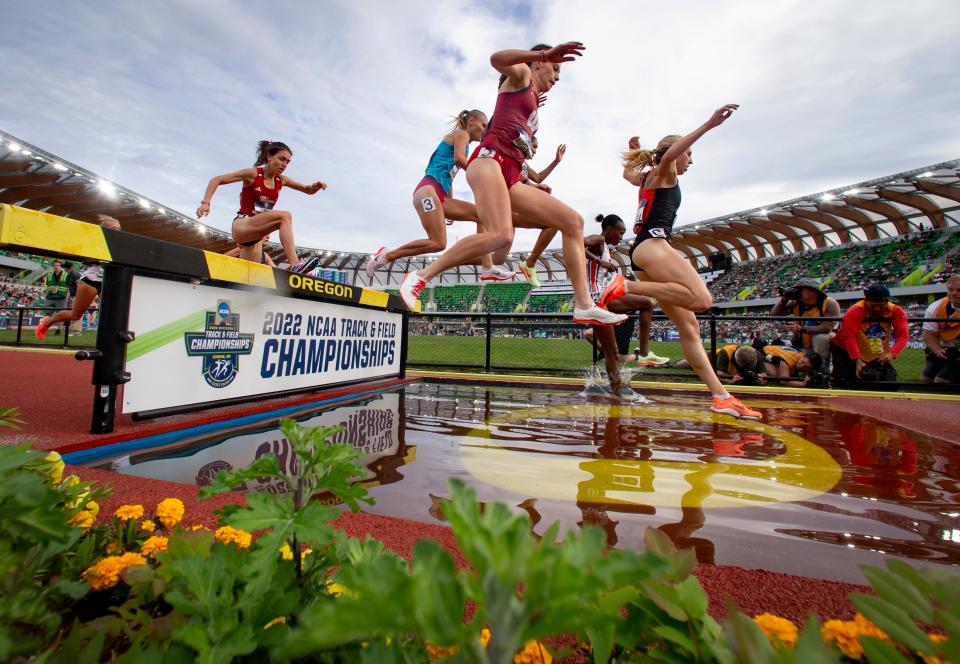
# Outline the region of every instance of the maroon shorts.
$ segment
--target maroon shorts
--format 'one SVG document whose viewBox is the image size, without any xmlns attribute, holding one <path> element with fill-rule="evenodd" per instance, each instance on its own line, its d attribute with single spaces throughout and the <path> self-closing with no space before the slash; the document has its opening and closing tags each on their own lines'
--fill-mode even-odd
<svg viewBox="0 0 960 664">
<path fill-rule="evenodd" d="M 439 204 L 442 206 L 448 195 L 444 191 L 442 186 L 436 179 L 431 176 L 427 175 L 419 182 L 415 188 L 415 192 L 425 186 L 431 186 L 435 191 L 439 200 Z"/>
<path fill-rule="evenodd" d="M 520 181 L 522 167 L 520 163 L 508 156 L 504 155 L 493 148 L 482 144 L 475 149 L 468 162 L 468 166 L 475 158 L 492 158 L 500 167 L 505 182 L 508 189 Z"/>
</svg>

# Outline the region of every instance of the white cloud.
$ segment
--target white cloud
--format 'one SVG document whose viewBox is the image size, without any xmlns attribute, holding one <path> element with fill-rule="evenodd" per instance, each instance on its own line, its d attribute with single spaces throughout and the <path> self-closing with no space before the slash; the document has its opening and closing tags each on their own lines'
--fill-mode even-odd
<svg viewBox="0 0 960 664">
<path fill-rule="evenodd" d="M 952 0 L 917 2 L 908 9 L 889 0 L 869 4 L 815 0 L 811 2 L 542 2 L 268 3 L 33 3 L 6 10 L 13 26 L 0 45 L 7 93 L 0 100 L 5 130 L 190 215 L 211 176 L 251 164 L 256 142 L 263 137 L 287 141 L 295 152 L 289 175 L 305 182 L 323 178 L 331 188 L 311 198 L 285 191 L 280 206 L 294 213 L 298 243 L 359 252 L 407 241 L 422 232 L 410 201 L 411 191 L 451 116 L 466 107 L 493 111 L 496 75 L 487 62 L 491 51 L 539 42 L 580 39 L 588 46 L 584 59 L 565 66 L 541 118 L 541 153 L 533 166 L 543 168 L 559 142 L 568 144 L 567 157 L 550 179 L 556 194 L 590 219 L 599 211 L 633 218 L 637 193 L 621 179 L 617 156 L 631 134 L 653 144 L 664 134 L 691 131 L 719 104 L 734 100 L 743 107 L 728 123 L 707 135 L 694 149 L 694 166 L 684 178 L 681 224 L 958 156 L 960 92 L 956 85 L 960 17 Z M 238 195 L 237 186 L 217 192 L 212 224 L 228 229 Z M 528 249 L 532 233 L 518 233 L 517 248 Z M 454 185 L 457 195 L 470 195 L 462 176 Z M 469 230 L 453 228 L 451 238 Z"/>
</svg>

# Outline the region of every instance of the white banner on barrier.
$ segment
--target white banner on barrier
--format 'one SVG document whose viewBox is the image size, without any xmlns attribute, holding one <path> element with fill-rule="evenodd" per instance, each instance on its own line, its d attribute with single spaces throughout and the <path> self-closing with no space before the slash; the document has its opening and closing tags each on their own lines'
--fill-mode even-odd
<svg viewBox="0 0 960 664">
<path fill-rule="evenodd" d="M 149 450 L 110 461 L 110 469 L 124 474 L 187 484 L 208 484 L 219 470 L 243 468 L 264 454 L 271 453 L 277 455 L 283 472 L 294 473 L 293 465 L 295 458 L 291 445 L 274 423 L 267 426 L 250 426 L 252 432 L 226 436 L 222 433 L 211 436 L 209 440 L 196 440 L 196 451 L 179 450 L 170 458 L 151 458 L 157 451 Z M 342 426 L 343 430 L 332 438 L 329 442 L 351 444 L 364 455 L 356 462 L 367 470 L 362 480 L 374 479 L 375 473 L 368 468 L 380 459 L 398 454 L 400 450 L 399 421 L 399 394 L 387 393 L 358 406 L 338 407 L 299 421 L 306 426 Z M 264 490 L 276 493 L 285 491 L 285 485 L 272 478 L 249 481 L 242 490 Z"/>
<path fill-rule="evenodd" d="M 123 413 L 138 412 L 191 405 L 360 380 L 397 376 L 400 370 L 402 314 L 280 296 L 264 291 L 244 291 L 134 276 L 128 327 L 138 335 L 127 349 L 126 369 L 132 375 L 123 392 Z"/>
</svg>

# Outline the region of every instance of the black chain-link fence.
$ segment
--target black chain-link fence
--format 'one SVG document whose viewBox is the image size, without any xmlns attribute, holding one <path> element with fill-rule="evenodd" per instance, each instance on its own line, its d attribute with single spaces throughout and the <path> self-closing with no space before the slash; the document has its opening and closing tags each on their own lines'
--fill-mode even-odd
<svg viewBox="0 0 960 664">
<path fill-rule="evenodd" d="M 582 375 L 603 356 L 595 340 L 589 340 L 588 326 L 573 324 L 571 314 L 430 313 L 410 316 L 407 366 L 464 369 L 492 372 L 527 372 L 563 375 Z M 716 367 L 717 351 L 728 346 L 754 346 L 761 358 L 768 356 L 764 347 L 779 346 L 804 351 L 795 326 L 826 321 L 839 324 L 841 318 L 801 318 L 782 316 L 698 314 L 704 347 Z M 676 327 L 662 314 L 654 314 L 650 329 L 648 355 L 638 363 L 636 356 L 640 354 L 638 335 L 640 326 L 637 319 L 628 345 L 620 345 L 627 356 L 624 366 L 633 369 L 635 378 L 654 380 L 699 380 L 685 364 Z M 876 389 L 918 388 L 944 390 L 956 389 L 954 385 L 929 384 L 922 376 L 928 358 L 922 339 L 923 317 L 912 317 L 908 319 L 910 336 L 906 347 L 891 364 L 897 373 L 896 380 L 844 381 L 842 386 Z M 827 344 L 823 363 L 818 369 L 795 373 L 789 378 L 777 378 L 772 371 L 763 381 L 770 384 L 805 379 L 811 387 L 840 386 L 833 373 L 835 351 L 831 354 L 832 344 Z"/>
</svg>

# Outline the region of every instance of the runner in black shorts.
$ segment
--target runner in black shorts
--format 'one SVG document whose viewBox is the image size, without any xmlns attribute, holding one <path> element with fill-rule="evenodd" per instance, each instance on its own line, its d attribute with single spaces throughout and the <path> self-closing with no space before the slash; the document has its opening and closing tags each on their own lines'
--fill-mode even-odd
<svg viewBox="0 0 960 664">
<path fill-rule="evenodd" d="M 64 309 L 51 316 L 44 317 L 35 330 L 35 334 L 38 339 L 44 339 L 50 327 L 63 322 L 80 320 L 101 291 L 103 276 L 103 268 L 98 264 L 85 264 L 81 272 L 81 276 L 77 284 L 77 292 L 70 310 Z M 102 228 L 113 230 L 121 230 L 120 222 L 115 218 L 100 214 L 98 216 Z"/>
<path fill-rule="evenodd" d="M 708 121 L 686 136 L 671 135 L 662 139 L 653 151 L 639 147 L 624 152 L 625 177 L 640 187 L 640 206 L 635 227 L 637 235 L 631 248 L 631 261 L 638 273 L 638 281 L 626 282 L 621 275 L 616 275 L 605 288 L 598 304 L 604 306 L 628 293 L 655 298 L 662 309 L 677 327 L 684 356 L 712 393 L 711 411 L 749 419 L 760 419 L 762 414 L 747 407 L 728 393 L 713 369 L 702 344 L 699 324 L 694 313 L 708 309 L 712 303 L 712 298 L 705 284 L 693 266 L 678 254 L 669 242 L 681 199 L 678 179 L 692 164 L 692 145 L 708 131 L 722 124 L 739 107 L 735 104 L 727 104 L 714 112 Z"/>
</svg>

